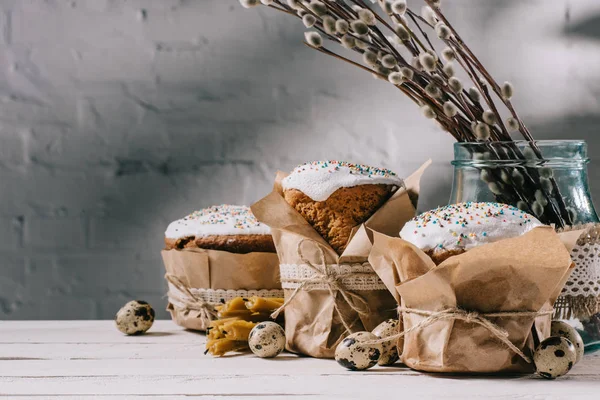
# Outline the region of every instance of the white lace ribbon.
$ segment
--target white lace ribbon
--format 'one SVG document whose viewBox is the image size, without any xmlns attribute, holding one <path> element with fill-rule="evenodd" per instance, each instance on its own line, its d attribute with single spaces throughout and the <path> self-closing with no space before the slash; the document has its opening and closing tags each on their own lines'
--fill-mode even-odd
<svg viewBox="0 0 600 400">
<path fill-rule="evenodd" d="M 388 290 L 384 284 L 368 262 L 364 263 L 346 264 L 327 264 L 326 268 L 333 276 L 340 277 L 338 281 L 346 290 L 357 291 Z M 305 282 L 313 278 L 315 273 L 313 268 L 306 264 L 281 264 L 280 267 L 281 280 L 283 289 L 297 289 Z M 302 288 L 307 291 L 314 290 L 327 290 L 329 286 L 328 282 L 317 282 L 306 283 Z"/>
<path fill-rule="evenodd" d="M 283 289 L 239 290 L 217 289 L 193 288 L 189 288 L 180 278 L 168 273 L 165 277 L 167 280 L 169 289 L 167 296 L 170 304 L 185 313 L 192 311 L 196 311 L 200 312 L 200 317 L 209 321 L 216 317 L 216 311 L 213 307 L 238 297 L 246 298 L 256 296 L 266 298 L 283 298 L 284 294 Z"/>
<path fill-rule="evenodd" d="M 557 312 L 556 317 L 565 319 L 574 318 L 586 319 L 595 314 L 600 312 L 600 224 L 594 224 L 584 227 L 586 228 L 580 236 L 571 252 L 571 257 L 576 266 L 566 283 L 555 305 Z"/>
</svg>

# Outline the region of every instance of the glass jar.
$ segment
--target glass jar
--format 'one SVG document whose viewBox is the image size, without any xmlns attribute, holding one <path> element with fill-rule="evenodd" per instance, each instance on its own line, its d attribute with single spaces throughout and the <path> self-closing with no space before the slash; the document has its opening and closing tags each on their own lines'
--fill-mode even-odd
<svg viewBox="0 0 600 400">
<path fill-rule="evenodd" d="M 591 197 L 588 184 L 587 166 L 589 160 L 585 141 L 571 140 L 529 142 L 525 141 L 477 143 L 455 143 L 454 148 L 454 178 L 450 204 L 470 201 L 479 202 L 490 201 L 511 204 L 534 215 L 543 223 L 554 224 L 556 228 L 569 230 L 573 226 L 599 222 Z M 600 343 L 600 313 L 580 319 L 568 321 L 580 330 L 586 344 L 586 350 L 597 349 Z"/>
<path fill-rule="evenodd" d="M 587 144 L 583 141 L 566 140 L 562 141 L 545 141 L 529 142 L 525 141 L 478 143 L 455 143 L 455 157 L 452 163 L 454 167 L 454 179 L 450 203 L 470 201 L 493 201 L 511 204 L 531 213 L 546 224 L 555 224 L 557 228 L 592 222 L 599 222 L 589 191 L 587 172 Z"/>
</svg>

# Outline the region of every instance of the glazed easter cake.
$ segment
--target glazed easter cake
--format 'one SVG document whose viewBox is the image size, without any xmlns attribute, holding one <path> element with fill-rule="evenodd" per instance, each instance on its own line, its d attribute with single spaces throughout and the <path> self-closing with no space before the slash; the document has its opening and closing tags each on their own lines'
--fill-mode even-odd
<svg viewBox="0 0 600 400">
<path fill-rule="evenodd" d="M 472 248 L 485 244 L 522 235 L 543 224 L 531 215 L 517 208 L 505 204 L 485 202 L 469 202 L 445 206 L 420 214 L 405 224 L 400 233 L 400 237 L 418 247 L 430 256 L 437 265 L 452 256 L 463 253 Z"/>
<path fill-rule="evenodd" d="M 269 227 L 257 221 L 248 206 L 218 205 L 199 210 L 171 223 L 165 233 L 165 249 L 161 252 L 165 266 L 168 285 L 168 310 L 177 324 L 189 329 L 205 330 L 218 315 L 217 306 L 237 297 L 249 298 L 253 296 L 279 298 L 283 296 L 279 275 L 278 261 Z"/>
<path fill-rule="evenodd" d="M 287 177 L 282 180 L 283 195 L 286 201 L 311 224 L 314 229 L 325 239 L 339 255 L 343 252 L 348 242 L 353 228 L 364 222 L 387 201 L 398 188 L 403 185 L 403 181 L 392 171 L 379 168 L 339 161 L 317 161 L 303 164 L 294 169 Z"/>
<path fill-rule="evenodd" d="M 168 227 L 165 233 L 165 241 L 166 249 L 199 248 L 204 249 L 219 250 L 242 254 L 253 252 L 275 252 L 274 246 L 269 227 L 257 221 L 247 206 L 225 205 L 218 205 L 196 211 L 181 219 L 172 222 Z"/>
</svg>

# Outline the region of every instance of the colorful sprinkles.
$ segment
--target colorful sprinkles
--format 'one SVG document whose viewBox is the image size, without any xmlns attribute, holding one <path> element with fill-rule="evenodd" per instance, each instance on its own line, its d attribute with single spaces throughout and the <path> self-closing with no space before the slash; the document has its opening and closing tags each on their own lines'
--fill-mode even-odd
<svg viewBox="0 0 600 400">
<path fill-rule="evenodd" d="M 308 162 L 298 166 L 294 171 L 296 173 L 300 173 L 304 171 L 325 169 L 332 173 L 339 170 L 341 167 L 345 167 L 349 169 L 351 174 L 361 175 L 371 177 L 381 177 L 386 178 L 393 177 L 397 177 L 397 174 L 390 170 L 360 164 L 356 164 L 342 161 L 329 160 L 331 161 L 320 161 Z"/>
<path fill-rule="evenodd" d="M 516 226 L 523 227 L 519 231 L 525 232 L 531 227 L 540 225 L 539 221 L 529 214 L 515 207 L 505 204 L 485 202 L 468 202 L 445 206 L 423 213 L 414 218 L 407 224 L 417 240 L 425 240 L 429 236 L 438 238 L 441 243 L 437 243 L 430 248 L 442 249 L 449 247 L 456 247 L 461 248 L 478 241 L 487 242 L 496 238 L 490 237 L 502 235 L 508 229 L 512 229 Z M 501 228 L 504 224 L 508 228 Z M 452 241 L 447 240 L 451 237 Z"/>
<path fill-rule="evenodd" d="M 218 205 L 196 211 L 182 219 L 185 221 L 190 220 L 197 220 L 197 223 L 204 225 L 209 225 L 228 224 L 233 222 L 234 228 L 239 229 L 248 229 L 262 225 L 254 216 L 251 212 L 249 207 L 245 206 L 229 205 Z"/>
</svg>

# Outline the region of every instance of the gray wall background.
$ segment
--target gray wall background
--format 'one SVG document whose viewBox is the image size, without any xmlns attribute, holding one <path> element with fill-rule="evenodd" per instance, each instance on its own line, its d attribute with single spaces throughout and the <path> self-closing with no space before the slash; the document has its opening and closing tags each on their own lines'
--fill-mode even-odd
<svg viewBox="0 0 600 400">
<path fill-rule="evenodd" d="M 328 158 L 349 160 L 390 167 L 405 176 L 430 156 L 435 160 L 423 183 L 421 210 L 446 203 L 450 191 L 452 138 L 423 118 L 415 107 L 390 85 L 302 46 L 302 26 L 284 15 L 268 9 L 245 10 L 234 0 L 1 0 L 0 11 L 0 319 L 78 319 L 111 318 L 123 303 L 133 298 L 147 299 L 165 318 L 163 269 L 159 254 L 166 225 L 193 210 L 218 203 L 251 203 L 269 191 L 276 169 L 288 170 L 303 161 Z M 600 152 L 600 2 L 593 0 L 445 0 L 448 15 L 499 81 L 512 80 L 517 88 L 516 104 L 537 138 L 583 138 L 589 141 L 592 156 L 591 183 L 596 198 L 600 198 L 600 173 L 595 155 Z"/>
</svg>

